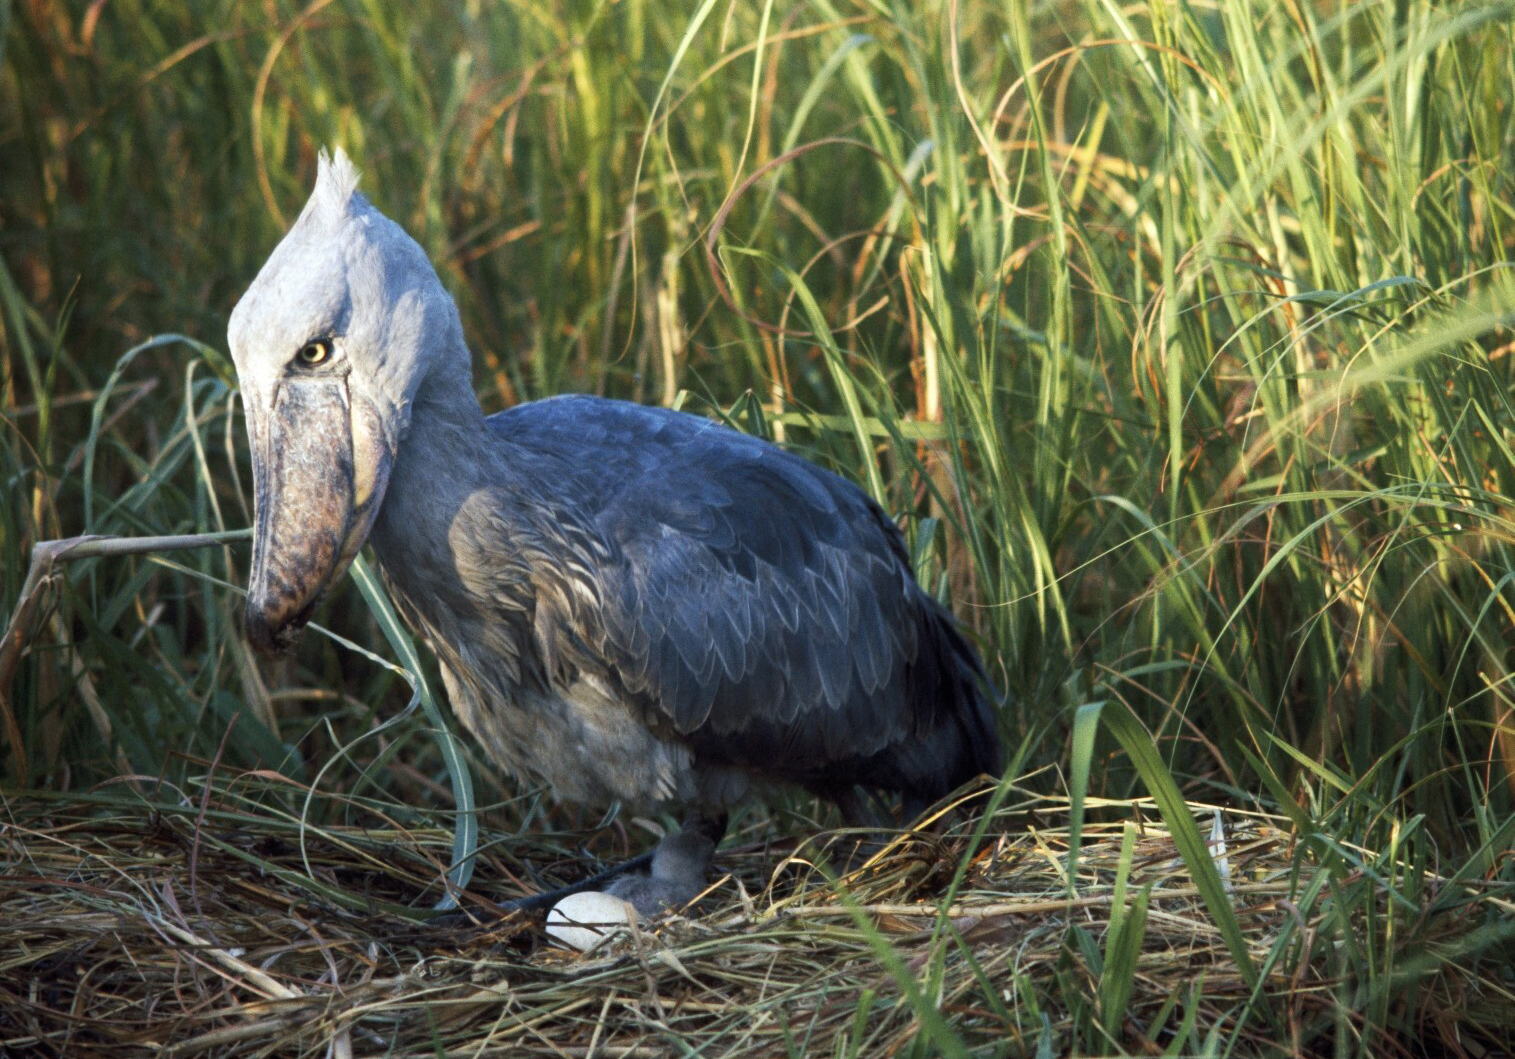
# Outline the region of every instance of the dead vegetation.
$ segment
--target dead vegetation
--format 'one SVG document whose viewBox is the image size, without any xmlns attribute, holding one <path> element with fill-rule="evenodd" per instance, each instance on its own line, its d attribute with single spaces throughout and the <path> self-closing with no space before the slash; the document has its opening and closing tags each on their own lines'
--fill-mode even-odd
<svg viewBox="0 0 1515 1059">
<path fill-rule="evenodd" d="M 1155 812 L 1142 802 L 1101 803 L 1085 833 L 1070 896 L 1067 805 L 1029 795 L 984 817 L 964 814 L 935 833 L 900 835 L 837 882 L 820 865 L 854 845 L 853 836 L 831 833 L 815 844 L 766 844 L 760 820 L 717 859 L 722 875 L 695 909 L 583 956 L 549 945 L 536 916 L 465 928 L 418 924 L 434 903 L 452 837 L 444 827 L 402 827 L 370 813 L 361 826 L 303 826 L 276 796 L 286 784 L 266 774 L 248 774 L 194 789 L 159 790 L 122 784 L 90 796 L 34 795 L 6 799 L 0 837 L 0 1055 L 125 1059 L 129 1056 L 674 1056 L 1062 1054 L 1077 1050 L 1147 1052 L 1229 1038 L 1234 1052 L 1311 1054 L 1342 1019 L 1349 984 L 1333 976 L 1337 911 L 1278 819 L 1227 812 L 1217 858 L 1263 985 L 1255 995 L 1237 969 Z M 563 854 L 596 835 L 489 835 L 473 889 L 499 896 L 578 877 L 601 866 L 597 857 Z M 1498 987 L 1451 962 L 1410 1018 L 1458 1017 L 1463 1041 L 1478 1040 L 1478 1008 L 1505 1002 Z M 1193 807 L 1207 829 L 1214 811 Z"/>
</svg>

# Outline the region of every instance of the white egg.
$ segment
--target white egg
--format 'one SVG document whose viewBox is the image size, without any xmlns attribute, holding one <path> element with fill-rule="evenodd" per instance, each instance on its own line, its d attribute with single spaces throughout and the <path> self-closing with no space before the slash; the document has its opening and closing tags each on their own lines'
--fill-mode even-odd
<svg viewBox="0 0 1515 1059">
<path fill-rule="evenodd" d="M 630 903 L 612 895 L 597 891 L 585 891 L 565 897 L 549 910 L 546 921 L 546 929 L 549 936 L 560 944 L 582 951 L 588 951 L 613 936 L 624 931 L 637 921 L 637 913 Z"/>
</svg>

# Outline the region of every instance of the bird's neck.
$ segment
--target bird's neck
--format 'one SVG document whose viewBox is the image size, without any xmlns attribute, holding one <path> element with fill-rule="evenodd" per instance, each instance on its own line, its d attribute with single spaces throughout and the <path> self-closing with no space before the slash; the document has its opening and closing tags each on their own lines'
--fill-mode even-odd
<svg viewBox="0 0 1515 1059">
<path fill-rule="evenodd" d="M 444 444 L 457 432 L 484 434 L 484 415 L 474 393 L 465 352 L 460 369 L 452 365 L 453 358 L 427 375 L 421 382 L 411 402 L 406 441 L 414 438 L 417 445 Z"/>
<path fill-rule="evenodd" d="M 487 484 L 496 462 L 485 418 L 466 376 L 459 373 L 437 373 L 423 381 L 412 400 L 407 427 L 396 447 L 387 489 L 369 538 L 386 576 L 418 579 L 420 583 L 439 572 L 431 567 L 443 562 L 451 523 L 466 499 Z"/>
</svg>

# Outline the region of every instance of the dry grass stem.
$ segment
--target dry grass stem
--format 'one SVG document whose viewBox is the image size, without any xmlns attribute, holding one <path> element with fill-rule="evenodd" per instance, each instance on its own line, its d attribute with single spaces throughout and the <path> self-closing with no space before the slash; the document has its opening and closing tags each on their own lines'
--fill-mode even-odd
<svg viewBox="0 0 1515 1059">
<path fill-rule="evenodd" d="M 1149 804 L 1105 802 L 1102 823 L 1087 824 L 1072 897 L 1068 897 L 1066 806 L 1032 798 L 991 818 L 976 849 L 971 815 L 944 824 L 939 834 L 901 834 L 838 880 L 816 865 L 845 861 L 859 836 L 829 832 L 787 857 L 759 840 L 721 854 L 725 872 L 697 908 L 585 956 L 548 945 L 539 919 L 514 918 L 476 929 L 429 927 L 377 909 L 408 904 L 422 917 L 437 891 L 422 892 L 447 857 L 447 828 L 299 827 L 286 812 L 256 806 L 285 792 L 249 774 L 159 800 L 144 791 L 92 797 L 18 798 L 6 801 L 0 846 L 0 1054 L 79 1057 L 265 1055 L 473 1055 L 486 1048 L 539 1056 L 771 1055 L 802 1047 L 806 1054 L 832 1054 L 861 1031 L 865 1054 L 889 1054 L 922 1032 L 920 1020 L 878 948 L 885 944 L 968 1044 L 1071 1037 L 1070 981 L 1094 1004 L 1100 977 L 1074 938 L 1077 931 L 1103 948 L 1111 922 L 1126 820 L 1152 817 Z M 1140 888 L 1151 888 L 1145 930 L 1126 1018 L 1132 1041 L 1173 997 L 1219 1033 L 1248 994 L 1162 826 L 1144 821 L 1128 863 L 1123 915 Z M 1326 1013 L 1335 1001 L 1325 946 L 1308 952 L 1324 909 L 1302 922 L 1295 845 L 1277 818 L 1229 814 L 1227 838 L 1237 910 L 1270 999 L 1300 1017 Z M 601 868 L 598 862 L 564 863 L 537 835 L 495 836 L 479 878 L 483 886 L 510 877 L 571 877 Z M 1298 960 L 1270 959 L 1282 943 Z M 965 857 L 969 864 L 955 892 L 952 879 Z M 325 899 L 342 892 L 357 909 Z"/>
</svg>

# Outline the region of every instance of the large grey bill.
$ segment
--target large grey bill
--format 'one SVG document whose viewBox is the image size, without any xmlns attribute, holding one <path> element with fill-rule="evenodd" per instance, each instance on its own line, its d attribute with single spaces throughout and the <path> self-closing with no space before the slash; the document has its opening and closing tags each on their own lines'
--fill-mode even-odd
<svg viewBox="0 0 1515 1059">
<path fill-rule="evenodd" d="M 262 651 L 279 651 L 291 648 L 327 587 L 343 574 L 366 537 L 388 480 L 389 455 L 373 415 L 364 402 L 352 403 L 344 379 L 287 381 L 280 385 L 266 419 L 256 423 L 250 411 L 249 430 L 253 451 L 255 502 L 254 555 L 245 613 L 248 638 Z"/>
</svg>

